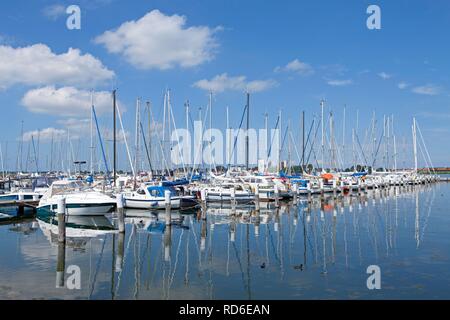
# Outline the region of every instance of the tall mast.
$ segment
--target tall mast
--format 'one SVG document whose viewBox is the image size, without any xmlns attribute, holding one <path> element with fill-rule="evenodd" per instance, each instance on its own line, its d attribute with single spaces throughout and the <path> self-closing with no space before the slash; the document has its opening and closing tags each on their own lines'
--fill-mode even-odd
<svg viewBox="0 0 450 320">
<path fill-rule="evenodd" d="M 148 101 L 146 102 L 148 117 L 148 146 L 147 148 L 149 152 L 150 162 L 152 162 L 151 141 L 151 105 L 150 101 Z M 153 176 L 153 168 L 149 168 L 151 169 L 151 173 Z"/>
<path fill-rule="evenodd" d="M 281 169 L 281 163 L 282 145 L 282 137 L 283 133 L 282 126 L 282 112 L 280 109 L 279 114 L 279 128 L 278 145 L 279 143 L 278 152 L 278 166 L 277 171 L 278 173 Z"/>
<path fill-rule="evenodd" d="M 93 142 L 93 114 L 92 109 L 94 105 L 94 102 L 93 91 L 91 91 L 91 103 L 90 122 L 90 174 L 92 175 L 94 174 L 93 159 L 93 147 L 94 149 Z"/>
<path fill-rule="evenodd" d="M 305 169 L 305 111 L 303 111 L 302 114 L 302 173 L 304 173 Z"/>
<path fill-rule="evenodd" d="M 210 158 L 209 156 L 210 168 L 210 173 L 212 170 L 212 130 L 212 91 L 210 91 L 209 96 L 209 136 L 209 152 Z"/>
<path fill-rule="evenodd" d="M 113 179 L 114 177 L 113 185 L 116 186 L 117 168 L 117 150 L 116 131 L 116 91 L 114 88 L 113 93 Z"/>
<path fill-rule="evenodd" d="M 413 141 L 414 159 L 414 167 L 416 174 L 418 169 L 417 151 L 417 143 L 416 126 L 416 120 L 414 116 L 413 120 L 412 133 L 413 137 Z"/>
<path fill-rule="evenodd" d="M 226 163 L 229 164 L 230 164 L 230 160 L 231 150 L 230 151 L 231 145 L 231 140 L 230 133 L 231 133 L 229 125 L 229 108 L 230 107 L 226 106 L 226 143 L 227 147 L 226 158 Z M 229 169 L 228 167 L 227 169 Z"/>
<path fill-rule="evenodd" d="M 324 100 L 321 100 L 320 104 L 321 108 L 321 131 L 322 139 L 321 143 L 322 153 L 322 172 L 324 172 L 325 164 L 325 140 L 324 121 Z"/>
<path fill-rule="evenodd" d="M 54 140 L 54 133 L 52 133 L 51 143 L 50 158 L 50 166 L 49 171 L 52 172 L 53 166 L 53 156 Z"/>
<path fill-rule="evenodd" d="M 247 114 L 246 133 L 246 156 L 245 154 L 246 167 L 247 171 L 249 168 L 249 128 L 250 122 L 249 118 L 250 110 L 250 94 L 251 93 L 247 92 Z"/>
<path fill-rule="evenodd" d="M 265 152 L 266 150 L 265 158 L 268 162 L 269 152 L 269 143 L 270 137 L 268 125 L 268 113 L 266 112 L 264 116 L 265 116 L 265 130 L 266 134 L 265 145 Z M 263 164 L 266 166 L 269 164 Z"/>
<path fill-rule="evenodd" d="M 136 117 L 135 122 L 136 120 L 135 143 L 135 165 L 134 163 L 135 170 L 135 174 L 139 174 L 140 156 L 140 102 L 140 98 L 139 97 L 136 101 Z"/>
<path fill-rule="evenodd" d="M 341 169 L 345 169 L 345 136 L 346 122 L 346 105 L 344 105 L 343 116 L 343 124 L 342 141 L 342 164 L 344 167 L 344 168 Z"/>
<path fill-rule="evenodd" d="M 19 163 L 20 165 L 20 171 L 24 170 L 23 169 L 23 153 L 24 135 L 24 122 L 22 119 L 21 124 L 21 136 L 20 153 Z"/>
</svg>

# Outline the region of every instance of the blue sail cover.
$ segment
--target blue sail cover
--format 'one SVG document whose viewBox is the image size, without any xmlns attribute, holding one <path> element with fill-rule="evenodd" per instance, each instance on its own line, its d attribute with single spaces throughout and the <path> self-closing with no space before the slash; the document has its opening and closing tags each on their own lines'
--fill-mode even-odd
<svg viewBox="0 0 450 320">
<path fill-rule="evenodd" d="M 179 179 L 172 181 L 162 181 L 162 186 L 170 187 L 177 186 L 185 185 L 189 184 L 189 180 L 185 178 L 181 178 L 183 179 Z"/>
<path fill-rule="evenodd" d="M 353 173 L 352 176 L 354 177 L 358 177 L 365 176 L 368 174 L 365 172 L 356 172 L 358 173 Z"/>
</svg>

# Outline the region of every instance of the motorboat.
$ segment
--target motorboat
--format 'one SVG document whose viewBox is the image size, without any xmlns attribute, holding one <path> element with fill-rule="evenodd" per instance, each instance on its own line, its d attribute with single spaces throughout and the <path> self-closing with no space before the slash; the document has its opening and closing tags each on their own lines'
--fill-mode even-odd
<svg viewBox="0 0 450 320">
<path fill-rule="evenodd" d="M 143 184 L 135 191 L 123 193 L 124 205 L 125 208 L 140 209 L 164 209 L 166 206 L 166 200 L 165 196 L 167 190 L 170 194 L 170 203 L 171 209 L 191 208 L 197 206 L 197 202 L 194 195 L 182 195 L 172 186 L 147 184 Z"/>
<path fill-rule="evenodd" d="M 40 200 L 38 207 L 38 211 L 47 211 L 56 212 L 58 203 L 61 198 L 65 198 L 66 208 L 66 215 L 85 215 L 89 216 L 96 215 L 103 215 L 111 211 L 115 206 L 116 200 L 112 197 L 94 190 L 79 180 L 60 180 L 54 182 Z"/>
</svg>

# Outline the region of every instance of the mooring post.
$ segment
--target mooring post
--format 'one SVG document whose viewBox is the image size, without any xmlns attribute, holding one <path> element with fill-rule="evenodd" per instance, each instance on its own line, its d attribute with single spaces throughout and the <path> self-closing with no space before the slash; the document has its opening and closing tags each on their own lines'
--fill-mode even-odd
<svg viewBox="0 0 450 320">
<path fill-rule="evenodd" d="M 65 284 L 64 285 L 65 261 L 65 243 L 63 242 L 59 242 L 58 245 L 57 267 L 56 278 L 56 288 L 64 288 Z"/>
<path fill-rule="evenodd" d="M 57 204 L 57 209 L 58 229 L 58 242 L 61 243 L 65 243 L 66 237 L 66 226 L 65 222 L 66 208 L 66 199 L 62 197 L 58 199 Z"/>
<path fill-rule="evenodd" d="M 170 226 L 171 224 L 171 192 L 168 190 L 166 190 L 164 194 L 165 196 L 165 216 L 166 226 Z"/>
<path fill-rule="evenodd" d="M 116 197 L 116 202 L 118 221 L 118 228 L 120 233 L 124 233 L 125 231 L 125 223 L 124 218 L 125 220 L 124 209 L 124 201 L 123 194 L 118 194 Z"/>
<path fill-rule="evenodd" d="M 164 258 L 165 262 L 169 262 L 171 257 L 171 248 L 172 240 L 171 242 L 172 231 L 172 227 L 169 223 L 166 227 L 164 231 Z"/>
<path fill-rule="evenodd" d="M 118 235 L 118 245 L 116 258 L 115 267 L 115 272 L 119 272 L 122 271 L 123 262 L 124 258 L 125 240 L 125 232 L 120 232 Z"/>
<path fill-rule="evenodd" d="M 204 251 L 206 247 L 207 228 L 207 221 L 205 220 L 202 221 L 201 230 L 201 237 L 200 248 L 201 252 L 205 252 Z"/>
</svg>

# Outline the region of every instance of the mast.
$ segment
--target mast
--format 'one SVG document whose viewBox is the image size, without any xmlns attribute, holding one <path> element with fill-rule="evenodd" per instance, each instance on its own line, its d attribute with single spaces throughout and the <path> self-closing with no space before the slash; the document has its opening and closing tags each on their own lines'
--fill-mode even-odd
<svg viewBox="0 0 450 320">
<path fill-rule="evenodd" d="M 247 114 L 246 133 L 246 153 L 245 157 L 246 161 L 246 169 L 249 170 L 249 127 L 250 119 L 249 121 L 250 105 L 250 94 L 251 93 L 247 92 Z"/>
<path fill-rule="evenodd" d="M 212 172 L 212 163 L 213 165 L 212 156 L 212 91 L 210 91 L 209 96 L 209 136 L 209 148 L 210 160 L 209 158 L 210 166 L 210 172 Z"/>
<path fill-rule="evenodd" d="M 136 124 L 135 139 L 135 162 L 134 166 L 135 170 L 135 175 L 139 174 L 140 156 L 140 105 L 141 101 L 139 97 L 136 101 L 136 121 L 135 126 Z M 135 178 L 136 181 L 136 175 L 134 178 Z"/>
<path fill-rule="evenodd" d="M 304 173 L 305 169 L 305 111 L 303 111 L 302 114 L 302 173 Z"/>
<path fill-rule="evenodd" d="M 53 166 L 53 155 L 54 139 L 54 133 L 52 133 L 51 143 L 50 158 L 50 169 L 49 167 L 50 172 L 52 172 Z"/>
<path fill-rule="evenodd" d="M 278 145 L 278 160 L 277 171 L 278 173 L 281 169 L 281 163 L 282 145 L 282 137 L 283 133 L 282 126 L 282 112 L 280 109 L 279 114 L 279 126 Z"/>
<path fill-rule="evenodd" d="M 93 90 L 92 92 L 91 90 L 91 103 L 90 122 L 90 174 L 92 175 L 94 174 L 93 161 L 93 147 L 94 149 L 93 142 L 93 116 L 92 107 L 94 104 Z M 52 138 L 53 140 L 53 137 Z"/>
<path fill-rule="evenodd" d="M 226 136 L 227 134 L 226 143 L 227 146 L 226 159 L 228 165 L 230 164 L 230 160 L 231 150 L 230 151 L 231 145 L 231 138 L 230 136 L 231 132 L 229 124 L 229 106 L 227 106 L 226 109 Z M 229 169 L 228 167 L 227 169 Z"/>
<path fill-rule="evenodd" d="M 266 112 L 264 116 L 265 118 L 265 130 L 266 134 L 265 145 L 265 149 L 266 153 L 265 157 L 267 160 L 268 162 L 269 154 L 269 141 L 270 137 L 268 125 L 268 113 Z M 268 164 L 264 164 L 264 167 L 268 166 Z"/>
<path fill-rule="evenodd" d="M 324 121 L 324 100 L 322 99 L 320 103 L 321 109 L 321 131 L 322 139 L 321 143 L 322 153 L 322 172 L 324 172 L 325 162 L 324 158 L 325 152 L 325 140 Z"/>
<path fill-rule="evenodd" d="M 113 176 L 114 182 L 113 180 L 113 185 L 116 186 L 117 168 L 117 150 L 116 131 L 116 91 L 114 88 L 113 93 Z"/>
<path fill-rule="evenodd" d="M 416 120 L 414 116 L 413 120 L 412 133 L 413 137 L 413 141 L 414 159 L 414 167 L 416 174 L 418 169 L 417 151 L 417 143 L 416 126 Z"/>
<path fill-rule="evenodd" d="M 342 141 L 342 165 L 344 166 L 343 171 L 345 168 L 345 138 L 346 120 L 346 105 L 344 105 L 343 116 L 343 124 Z"/>
<path fill-rule="evenodd" d="M 22 119 L 21 124 L 21 136 L 20 153 L 19 163 L 20 165 L 20 171 L 24 170 L 23 169 L 23 153 L 24 135 L 24 122 Z"/>
<path fill-rule="evenodd" d="M 151 161 L 151 154 L 152 156 L 151 149 L 151 106 L 150 101 L 148 101 L 146 102 L 148 117 L 148 141 L 147 148 L 149 155 Z M 153 167 L 149 169 L 151 169 L 151 177 L 153 174 Z"/>
</svg>

